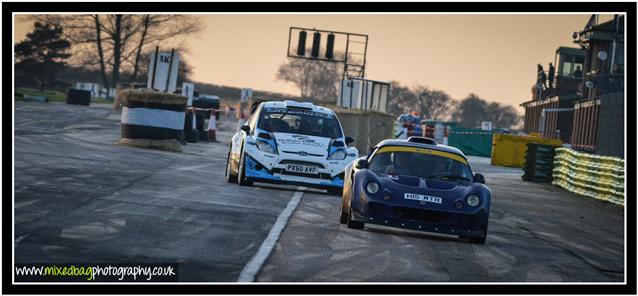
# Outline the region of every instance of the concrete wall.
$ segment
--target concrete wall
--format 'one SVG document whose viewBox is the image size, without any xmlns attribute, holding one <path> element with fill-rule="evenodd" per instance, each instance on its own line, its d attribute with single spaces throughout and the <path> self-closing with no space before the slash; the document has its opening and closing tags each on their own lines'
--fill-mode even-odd
<svg viewBox="0 0 638 296">
<path fill-rule="evenodd" d="M 394 116 L 389 114 L 375 111 L 364 111 L 335 108 L 334 110 L 343 128 L 345 135 L 354 138 L 355 142 L 349 145 L 354 146 L 359 150 L 359 155 L 367 155 L 371 147 L 372 147 L 382 140 L 392 138 L 395 120 Z"/>
</svg>

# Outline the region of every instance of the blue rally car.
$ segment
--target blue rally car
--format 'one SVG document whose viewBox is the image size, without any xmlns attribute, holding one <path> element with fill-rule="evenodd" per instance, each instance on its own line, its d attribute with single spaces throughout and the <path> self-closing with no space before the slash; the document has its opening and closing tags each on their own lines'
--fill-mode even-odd
<svg viewBox="0 0 638 296">
<path fill-rule="evenodd" d="M 384 140 L 374 147 L 368 156 L 356 159 L 346 167 L 340 218 L 341 223 L 355 229 L 363 229 L 365 222 L 388 226 L 455 235 L 483 245 L 486 240 L 491 199 L 491 190 L 484 185 L 485 179 L 483 175 L 473 173 L 464 154 L 456 148 L 438 144 L 430 138 L 418 137 L 411 137 L 404 140 Z"/>
</svg>

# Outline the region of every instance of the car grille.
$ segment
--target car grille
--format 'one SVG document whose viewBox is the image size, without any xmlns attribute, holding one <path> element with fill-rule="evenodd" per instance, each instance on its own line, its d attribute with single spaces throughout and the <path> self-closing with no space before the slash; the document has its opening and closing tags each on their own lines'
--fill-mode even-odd
<svg viewBox="0 0 638 296">
<path fill-rule="evenodd" d="M 392 211 L 396 215 L 402 218 L 407 219 L 418 220 L 427 222 L 432 223 L 438 223 L 447 222 L 451 220 L 453 216 L 452 214 L 442 212 L 419 209 L 404 207 L 393 207 Z"/>
<path fill-rule="evenodd" d="M 307 153 L 307 155 L 312 156 L 320 157 L 324 157 L 326 155 L 318 154 Z M 290 154 L 297 154 L 298 156 L 299 152 L 291 151 L 284 151 L 286 150 L 282 151 L 282 152 Z"/>
</svg>

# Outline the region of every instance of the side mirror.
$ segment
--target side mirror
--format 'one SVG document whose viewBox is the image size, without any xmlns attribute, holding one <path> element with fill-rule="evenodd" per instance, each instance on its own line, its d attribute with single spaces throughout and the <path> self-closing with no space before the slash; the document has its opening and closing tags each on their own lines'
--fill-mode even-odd
<svg viewBox="0 0 638 296">
<path fill-rule="evenodd" d="M 355 168 L 358 169 L 366 169 L 368 166 L 367 160 L 364 158 L 360 158 L 362 159 L 358 159 L 355 163 Z"/>
<path fill-rule="evenodd" d="M 250 132 L 250 127 L 247 125 L 242 125 L 240 129 L 245 132 L 249 134 Z"/>
<path fill-rule="evenodd" d="M 485 184 L 485 177 L 484 175 L 480 173 L 476 173 L 473 178 L 473 182 L 478 183 Z"/>
<path fill-rule="evenodd" d="M 354 139 L 352 137 L 346 136 L 345 139 L 346 145 L 348 145 L 353 142 L 354 142 Z"/>
</svg>

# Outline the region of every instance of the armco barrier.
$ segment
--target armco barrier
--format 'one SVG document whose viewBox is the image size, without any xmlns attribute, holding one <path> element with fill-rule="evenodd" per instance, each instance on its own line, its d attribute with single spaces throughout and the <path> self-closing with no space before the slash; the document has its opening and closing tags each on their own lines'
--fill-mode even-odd
<svg viewBox="0 0 638 296">
<path fill-rule="evenodd" d="M 559 186 L 571 192 L 578 194 L 624 206 L 624 159 L 606 156 L 601 156 L 578 152 L 568 148 L 557 148 L 555 151 L 553 175 L 553 180 L 552 184 Z"/>
<path fill-rule="evenodd" d="M 494 133 L 493 138 L 491 160 L 491 165 L 496 165 L 522 168 L 525 162 L 525 155 L 527 147 L 527 143 L 535 143 L 552 146 L 561 146 L 563 141 L 556 139 L 549 139 L 538 137 L 513 135 L 507 134 L 502 134 Z"/>
</svg>

